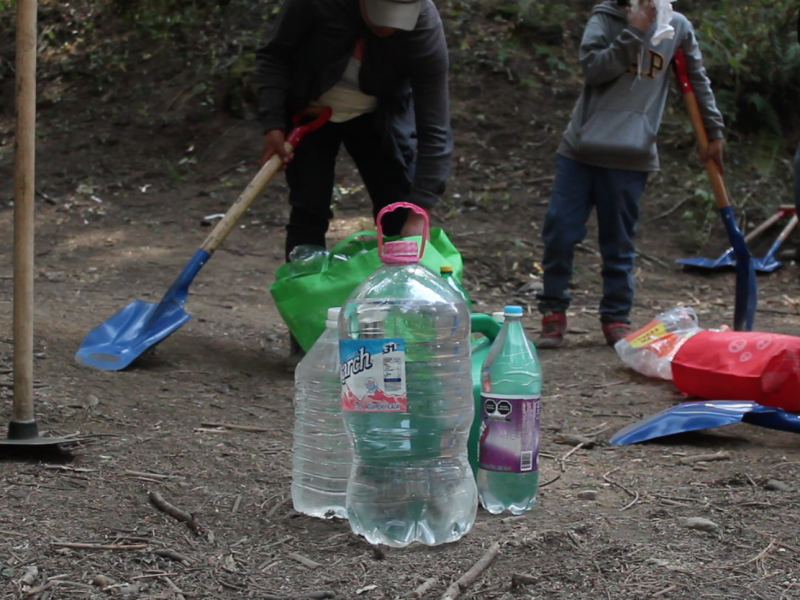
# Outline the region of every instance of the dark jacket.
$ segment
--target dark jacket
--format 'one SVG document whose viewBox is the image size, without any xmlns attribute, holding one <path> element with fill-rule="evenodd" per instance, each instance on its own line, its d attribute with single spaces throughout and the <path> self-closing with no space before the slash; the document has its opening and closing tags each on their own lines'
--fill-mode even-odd
<svg viewBox="0 0 800 600">
<path fill-rule="evenodd" d="M 431 0 L 424 0 L 418 23 L 413 31 L 399 31 L 382 38 L 373 34 L 362 18 L 359 0 L 284 0 L 268 41 L 257 53 L 256 84 L 259 96 L 259 115 L 265 131 L 272 129 L 288 129 L 291 114 L 319 97 L 337 83 L 343 74 L 358 38 L 365 39 L 364 58 L 359 76 L 361 91 L 378 98 L 375 125 L 383 140 L 383 150 L 411 167 L 416 157 L 410 202 L 430 208 L 444 192 L 451 165 L 453 142 L 448 105 L 448 55 L 440 17 Z"/>
</svg>

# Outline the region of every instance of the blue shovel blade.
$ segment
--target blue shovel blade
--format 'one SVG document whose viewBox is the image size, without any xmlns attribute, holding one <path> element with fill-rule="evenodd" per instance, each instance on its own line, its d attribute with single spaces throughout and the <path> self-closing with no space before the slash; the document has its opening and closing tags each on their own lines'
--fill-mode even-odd
<svg viewBox="0 0 800 600">
<path fill-rule="evenodd" d="M 800 417 L 777 408 L 766 407 L 751 401 L 733 401 L 720 400 L 710 401 L 687 402 L 667 409 L 623 428 L 609 442 L 614 445 L 624 445 L 637 443 L 665 436 L 734 424 L 742 421 L 767 428 L 800 433 Z"/>
<path fill-rule="evenodd" d="M 83 365 L 103 370 L 123 370 L 146 350 L 156 345 L 192 318 L 183 309 L 188 293 L 188 287 L 210 256 L 204 249 L 198 249 L 159 303 L 150 303 L 140 300 L 132 302 L 109 319 L 89 332 L 76 354 L 76 360 Z"/>
<path fill-rule="evenodd" d="M 677 263 L 695 268 L 708 269 L 714 269 L 732 267 L 736 265 L 733 249 L 730 249 L 716 259 L 711 259 L 699 257 L 694 258 L 678 259 L 676 261 Z"/>
<path fill-rule="evenodd" d="M 103 370 L 121 370 L 128 366 L 146 350 L 160 342 L 191 319 L 180 304 L 166 300 L 159 303 L 152 303 L 136 299 L 109 319 L 89 332 L 76 354 L 76 359 L 83 365 Z"/>
</svg>

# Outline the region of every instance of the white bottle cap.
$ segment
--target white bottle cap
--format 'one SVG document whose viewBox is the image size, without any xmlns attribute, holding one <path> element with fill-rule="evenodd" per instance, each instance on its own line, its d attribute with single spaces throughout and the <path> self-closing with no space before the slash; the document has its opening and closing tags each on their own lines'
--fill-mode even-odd
<svg viewBox="0 0 800 600">
<path fill-rule="evenodd" d="M 503 311 L 492 312 L 492 318 L 496 321 L 500 323 L 504 323 L 505 317 L 505 312 Z"/>
<path fill-rule="evenodd" d="M 327 310 L 327 315 L 326 328 L 338 328 L 338 319 L 341 309 L 340 307 L 332 307 Z"/>
</svg>

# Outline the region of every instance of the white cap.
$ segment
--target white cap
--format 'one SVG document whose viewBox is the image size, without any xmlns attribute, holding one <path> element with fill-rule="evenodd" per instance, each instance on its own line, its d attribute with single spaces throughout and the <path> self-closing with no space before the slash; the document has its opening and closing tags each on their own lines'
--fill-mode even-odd
<svg viewBox="0 0 800 600">
<path fill-rule="evenodd" d="M 341 307 L 332 307 L 327 310 L 327 315 L 326 328 L 338 328 L 338 318 L 341 311 Z"/>
<path fill-rule="evenodd" d="M 496 321 L 500 323 L 504 323 L 505 317 L 505 312 L 503 311 L 492 312 L 492 318 Z"/>
</svg>

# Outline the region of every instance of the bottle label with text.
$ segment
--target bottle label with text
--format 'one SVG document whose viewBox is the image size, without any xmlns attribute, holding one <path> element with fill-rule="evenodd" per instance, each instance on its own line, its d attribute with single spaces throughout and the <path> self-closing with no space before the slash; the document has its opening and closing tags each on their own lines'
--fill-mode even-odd
<svg viewBox="0 0 800 600">
<path fill-rule="evenodd" d="M 405 339 L 357 339 L 355 340 L 341 340 L 339 345 L 341 364 L 342 410 L 354 412 L 405 412 L 407 407 L 405 356 Z"/>
<path fill-rule="evenodd" d="M 517 473 L 525 473 L 537 471 L 538 461 L 540 406 L 540 396 L 521 396 L 490 394 L 483 393 L 481 399 L 481 425 L 479 443 L 479 465 L 481 469 L 498 472 Z"/>
</svg>

